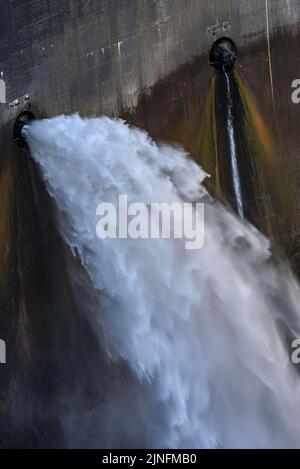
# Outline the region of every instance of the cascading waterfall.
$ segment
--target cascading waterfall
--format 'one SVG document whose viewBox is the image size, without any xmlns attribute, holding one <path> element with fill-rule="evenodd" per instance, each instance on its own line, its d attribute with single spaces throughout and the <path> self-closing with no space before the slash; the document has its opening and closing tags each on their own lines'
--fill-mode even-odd
<svg viewBox="0 0 300 469">
<path fill-rule="evenodd" d="M 300 388 L 297 373 L 291 364 L 289 348 L 285 342 L 282 331 L 295 338 L 300 332 L 298 311 L 300 300 L 299 288 L 291 275 L 275 268 L 270 258 L 269 243 L 258 231 L 212 200 L 202 184 L 206 174 L 182 150 L 155 144 L 146 133 L 130 127 L 122 121 L 104 117 L 86 119 L 76 116 L 62 116 L 32 123 L 27 137 L 32 155 L 40 167 L 49 192 L 56 201 L 62 236 L 89 274 L 95 299 L 94 315 L 90 319 L 102 340 L 112 369 L 112 383 L 100 405 L 99 418 L 107 438 L 98 444 L 108 447 L 125 446 L 135 447 L 204 448 L 227 447 L 300 447 L 300 430 L 297 417 L 300 413 Z M 127 194 L 129 204 L 136 202 L 201 202 L 205 203 L 205 241 L 202 249 L 187 250 L 182 239 L 99 239 L 96 234 L 96 208 L 101 201 L 118 205 L 119 194 Z M 134 378 L 125 380 L 119 392 L 110 393 L 110 389 L 117 389 L 120 371 L 117 364 L 125 362 Z"/>
<path fill-rule="evenodd" d="M 233 116 L 232 109 L 233 105 L 231 93 L 230 82 L 229 77 L 226 71 L 224 73 L 226 81 L 227 93 L 227 123 L 226 121 L 228 136 L 230 153 L 233 187 L 234 192 L 237 211 L 238 215 L 242 218 L 244 218 L 244 210 L 240 178 L 238 166 L 237 154 L 235 134 Z"/>
</svg>

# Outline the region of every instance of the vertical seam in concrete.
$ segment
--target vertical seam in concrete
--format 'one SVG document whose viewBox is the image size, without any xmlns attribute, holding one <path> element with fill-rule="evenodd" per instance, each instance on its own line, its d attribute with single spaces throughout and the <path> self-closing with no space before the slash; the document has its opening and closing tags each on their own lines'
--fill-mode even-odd
<svg viewBox="0 0 300 469">
<path fill-rule="evenodd" d="M 271 88 L 272 98 L 273 108 L 275 114 L 275 107 L 274 86 L 273 78 L 272 61 L 271 50 L 270 37 L 269 16 L 269 0 L 265 0 L 266 20 L 266 26 L 267 32 L 266 30 L 267 38 L 268 53 L 269 71 Z"/>
</svg>

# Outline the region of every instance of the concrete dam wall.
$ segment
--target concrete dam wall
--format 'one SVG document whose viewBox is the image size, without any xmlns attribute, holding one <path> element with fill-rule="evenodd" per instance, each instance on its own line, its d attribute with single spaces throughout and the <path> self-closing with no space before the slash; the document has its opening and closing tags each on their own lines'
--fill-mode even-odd
<svg viewBox="0 0 300 469">
<path fill-rule="evenodd" d="M 299 78 L 300 9 L 298 0 L 112 0 L 0 0 L 0 251 L 2 263 L 0 278 L 0 336 L 7 344 L 7 364 L 0 367 L 1 382 L 0 387 L 0 447 L 96 447 L 107 438 L 95 415 L 91 417 L 90 410 L 104 398 L 105 389 L 113 374 L 88 318 L 93 301 L 85 296 L 85 287 L 90 281 L 78 258 L 69 252 L 59 234 L 54 203 L 44 187 L 39 170 L 26 151 L 15 146 L 12 137 L 15 120 L 20 111 L 30 110 L 39 118 L 79 112 L 82 116 L 99 115 L 119 116 L 146 130 L 157 140 L 180 144 L 208 171 L 212 165 L 210 143 L 203 140 L 203 133 L 207 136 L 206 115 L 210 116 L 209 103 L 213 73 L 208 60 L 209 51 L 216 38 L 229 36 L 238 47 L 237 80 L 239 88 L 238 101 L 248 105 L 253 128 L 278 162 L 279 176 L 276 180 L 276 197 L 284 204 L 270 203 L 273 181 L 260 192 L 252 189 L 260 178 L 259 167 L 270 167 L 259 163 L 248 189 L 255 199 L 252 221 L 292 258 L 295 268 L 299 270 L 300 195 L 299 134 L 300 106 L 292 101 L 292 82 Z M 242 143 L 253 138 L 246 123 L 240 132 L 242 149 L 249 159 L 254 146 Z M 123 384 L 133 379 L 125 364 L 119 363 Z M 245 164 L 243 175 L 245 183 L 250 165 Z"/>
<path fill-rule="evenodd" d="M 268 43 L 271 37 L 277 37 L 270 43 L 272 58 L 276 62 L 278 37 L 285 33 L 293 37 L 297 34 L 300 11 L 296 0 L 251 1 L 235 0 L 230 2 L 191 0 L 62 0 L 38 0 L 8 1 L 1 0 L 1 7 L 0 66 L 6 86 L 8 103 L 28 93 L 32 103 L 47 115 L 63 112 L 108 113 L 118 114 L 125 108 L 136 105 L 140 91 L 148 88 L 183 64 L 202 54 L 207 54 L 214 36 L 229 35 L 244 50 L 257 43 L 265 63 L 268 58 Z M 252 53 L 251 75 L 255 75 L 255 58 Z M 251 59 L 246 51 L 242 57 L 241 65 Z"/>
<path fill-rule="evenodd" d="M 29 107 L 40 117 L 78 112 L 82 115 L 103 114 L 121 116 L 150 132 L 154 138 L 179 142 L 195 157 L 195 145 L 212 74 L 207 57 L 210 48 L 215 39 L 224 35 L 233 38 L 239 49 L 239 60 L 237 68 L 269 131 L 276 148 L 274 152 L 289 174 L 292 196 L 288 214 L 292 221 L 292 238 L 298 234 L 297 204 L 299 199 L 298 188 L 299 169 L 297 163 L 297 150 L 300 144 L 296 123 L 299 117 L 299 107 L 291 101 L 292 83 L 297 77 L 299 22 L 299 8 L 296 0 L 222 1 L 205 2 L 200 0 L 80 1 L 3 1 L 1 3 L 0 69 L 4 96 L 0 105 L 0 124 L 12 123 L 19 112 Z M 291 236 L 283 231 L 287 220 L 279 221 L 284 242 L 288 241 Z M 259 221 L 258 227 L 264 228 Z"/>
</svg>

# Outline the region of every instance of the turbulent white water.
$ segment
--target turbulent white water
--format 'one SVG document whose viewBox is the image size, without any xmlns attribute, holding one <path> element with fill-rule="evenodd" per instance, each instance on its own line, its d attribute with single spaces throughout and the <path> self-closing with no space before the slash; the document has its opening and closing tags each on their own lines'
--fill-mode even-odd
<svg viewBox="0 0 300 469">
<path fill-rule="evenodd" d="M 257 231 L 211 200 L 201 183 L 206 175 L 182 150 L 154 144 L 144 132 L 130 128 L 122 121 L 103 118 L 83 119 L 75 115 L 70 117 L 62 116 L 32 123 L 28 137 L 33 157 L 40 166 L 49 191 L 55 199 L 61 218 L 61 233 L 71 249 L 79 255 L 97 293 L 98 302 L 91 320 L 105 342 L 104 346 L 112 368 L 116 366 L 114 393 L 107 391 L 101 425 L 108 438 L 99 445 L 112 446 L 194 448 L 233 447 L 300 447 L 300 392 L 298 376 L 290 363 L 289 348 L 281 339 L 276 325 L 279 321 L 294 338 L 299 330 L 299 316 L 297 312 L 300 302 L 298 287 L 291 277 L 278 272 L 270 261 L 268 242 Z M 129 202 L 205 201 L 205 245 L 198 251 L 186 251 L 183 240 L 143 239 L 99 239 L 96 235 L 96 208 L 101 201 L 118 203 L 119 194 L 127 194 Z M 121 361 L 131 370 L 132 379 L 124 380 L 118 392 L 118 366 Z"/>
</svg>

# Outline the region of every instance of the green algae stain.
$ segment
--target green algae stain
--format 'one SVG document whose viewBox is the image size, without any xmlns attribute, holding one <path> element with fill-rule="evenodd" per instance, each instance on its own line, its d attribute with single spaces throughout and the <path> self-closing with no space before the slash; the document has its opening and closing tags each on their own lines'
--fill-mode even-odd
<svg viewBox="0 0 300 469">
<path fill-rule="evenodd" d="M 218 138 L 217 131 L 216 108 L 216 90 L 218 77 L 215 73 L 212 78 L 208 94 L 205 103 L 202 121 L 200 129 L 199 146 L 195 159 L 210 176 L 210 182 L 218 196 L 222 195 L 219 163 L 218 158 Z"/>
</svg>

